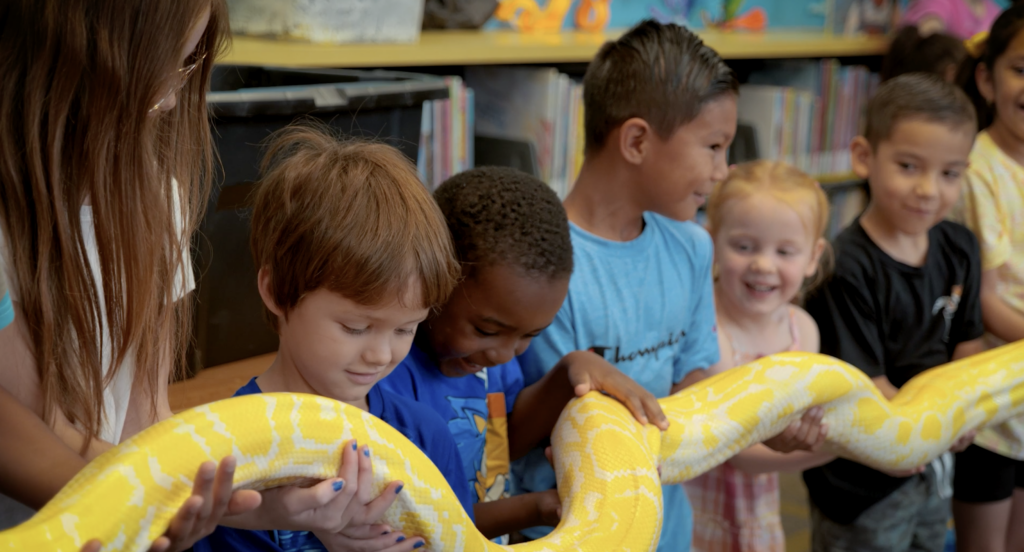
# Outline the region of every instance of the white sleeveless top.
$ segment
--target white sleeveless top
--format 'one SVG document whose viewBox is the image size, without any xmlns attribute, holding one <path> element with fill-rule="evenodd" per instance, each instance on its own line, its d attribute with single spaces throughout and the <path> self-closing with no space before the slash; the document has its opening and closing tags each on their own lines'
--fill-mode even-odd
<svg viewBox="0 0 1024 552">
<path fill-rule="evenodd" d="M 103 440 L 115 444 L 120 442 L 127 415 L 135 372 L 134 357 L 129 353 L 115 378 L 103 391 L 103 417 L 98 437 Z M 98 251 L 96 243 L 92 206 L 82 206 L 80 213 L 83 235 L 92 274 L 96 281 L 101 308 L 102 363 L 104 374 L 108 373 L 112 365 L 110 339 L 106 316 L 103 308 L 104 302 Z M 14 526 L 28 519 L 35 512 L 4 495 L 0 494 L 0 530 Z M 186 254 L 175 279 L 175 300 L 180 299 L 195 288 L 195 284 L 190 255 Z M 14 274 L 7 261 L 6 244 L 0 235 L 0 262 L 10 284 L 11 299 L 17 301 Z M 178 228 L 182 228 L 182 217 L 176 205 L 175 220 Z"/>
<path fill-rule="evenodd" d="M 130 352 L 115 377 L 103 391 L 103 417 L 98 435 L 100 439 L 115 444 L 120 442 L 127 414 L 135 371 L 134 356 Z M 110 370 L 112 363 L 111 343 L 104 306 L 102 277 L 91 206 L 87 205 L 81 208 L 80 215 L 84 242 L 92 274 L 96 282 L 101 311 L 102 364 L 105 376 Z M 179 300 L 195 288 L 195 283 L 190 256 L 186 254 L 176 276 L 174 299 Z M 5 261 L 4 268 L 7 273 L 7 279 L 11 284 L 11 300 L 18 301 L 14 284 L 15 276 Z M 180 211 L 175 204 L 175 223 L 179 229 L 183 227 Z M 2 258 L 6 261 L 7 256 L 5 250 Z M 0 248 L 5 243 L 0 239 Z"/>
</svg>

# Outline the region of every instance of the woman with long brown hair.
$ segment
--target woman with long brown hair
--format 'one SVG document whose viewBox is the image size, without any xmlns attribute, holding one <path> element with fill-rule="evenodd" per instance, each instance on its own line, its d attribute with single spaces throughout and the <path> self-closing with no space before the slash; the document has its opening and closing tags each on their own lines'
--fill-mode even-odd
<svg viewBox="0 0 1024 552">
<path fill-rule="evenodd" d="M 0 332 L 0 489 L 37 508 L 50 499 L 87 461 L 148 426 L 171 415 L 167 398 L 168 381 L 182 366 L 190 332 L 190 292 L 194 286 L 188 247 L 208 194 L 213 156 L 205 99 L 214 58 L 225 46 L 228 14 L 223 0 L 2 0 L 0 8 L 0 271 L 7 274 L 15 321 Z M 352 499 L 355 486 L 327 480 L 309 488 L 285 487 L 264 492 L 231 491 L 235 462 L 230 456 L 216 466 L 210 461 L 199 466 L 193 492 L 152 551 L 183 550 L 222 523 L 242 528 L 340 531 L 339 521 Z"/>
<path fill-rule="evenodd" d="M 0 263 L 8 276 L 15 322 L 0 334 L 1 437 L 4 441 L 4 489 L 31 506 L 40 506 L 88 460 L 168 414 L 167 383 L 188 337 L 189 303 L 182 299 L 194 285 L 188 258 L 188 244 L 206 194 L 212 156 L 204 99 L 213 57 L 224 45 L 227 13 L 221 1 L 199 0 L 152 1 L 16 0 L 0 3 L 0 172 L 0 226 L 4 239 Z M 207 463 L 198 472 L 195 496 L 187 501 L 154 550 L 183 549 L 209 532 L 228 510 L 233 460 L 227 459 L 219 468 Z M 241 494 L 232 503 L 238 512 L 260 503 L 257 496 Z M 29 409 L 42 423 L 31 423 L 20 406 Z"/>
<path fill-rule="evenodd" d="M 0 263 L 9 281 L 16 321 L 0 333 L 0 431 L 3 490 L 36 508 L 46 502 L 87 460 L 169 414 L 167 384 L 187 344 L 190 302 L 183 299 L 194 286 L 187 249 L 208 189 L 213 157 L 204 99 L 213 59 L 226 39 L 226 10 L 222 0 L 8 0 L 0 3 L 0 209 L 3 253 Z M 223 515 L 255 508 L 260 498 L 253 492 L 231 494 L 233 459 L 226 459 L 219 468 L 208 462 L 199 469 L 195 491 L 153 550 L 183 549 L 211 531 Z M 38 420 L 25 417 L 26 407 Z"/>
</svg>

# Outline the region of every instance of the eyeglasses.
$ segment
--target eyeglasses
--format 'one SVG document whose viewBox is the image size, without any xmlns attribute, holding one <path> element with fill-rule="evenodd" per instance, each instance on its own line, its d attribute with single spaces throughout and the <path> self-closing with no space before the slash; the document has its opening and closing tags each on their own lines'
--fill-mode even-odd
<svg viewBox="0 0 1024 552">
<path fill-rule="evenodd" d="M 178 92 L 185 87 L 190 77 L 201 65 L 207 54 L 204 52 L 196 52 L 193 56 L 194 61 L 183 67 L 178 69 L 176 75 L 179 80 L 166 95 L 157 102 L 154 106 L 149 109 L 150 113 L 159 109 L 170 97 Z"/>
</svg>

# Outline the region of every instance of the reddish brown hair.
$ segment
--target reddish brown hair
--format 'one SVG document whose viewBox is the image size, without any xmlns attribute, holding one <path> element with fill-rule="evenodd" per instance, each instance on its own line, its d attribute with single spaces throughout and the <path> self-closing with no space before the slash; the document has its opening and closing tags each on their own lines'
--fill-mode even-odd
<svg viewBox="0 0 1024 552">
<path fill-rule="evenodd" d="M 222 49 L 227 35 L 227 12 L 222 0 L 6 0 L 0 5 L 0 148 L 0 216 L 13 282 L 38 370 L 45 419 L 50 422 L 58 411 L 84 430 L 88 438 L 96 436 L 102 419 L 103 386 L 114 378 L 124 360 L 134 358 L 138 380 L 156 397 L 159 364 L 175 354 L 183 364 L 190 323 L 189 303 L 173 301 L 182 292 L 174 286 L 209 187 L 212 151 L 204 97 L 214 59 Z M 179 65 L 188 36 L 207 9 L 211 10 L 210 22 L 199 46 L 208 56 L 178 96 L 178 107 L 165 113 L 149 114 L 155 100 L 165 95 Z M 102 282 L 100 290 L 90 268 L 79 213 L 86 200 L 91 204 Z M 111 339 L 112 368 L 103 379 L 101 324 L 104 314 Z M 183 215 L 185 228 L 174 222 L 176 209 Z"/>
<path fill-rule="evenodd" d="M 384 144 L 335 137 L 326 128 L 303 125 L 287 127 L 272 137 L 262 166 L 263 175 L 256 192 L 252 223 L 251 246 L 257 268 L 269 269 L 274 303 L 286 313 L 307 293 L 324 288 L 362 305 L 375 306 L 403 297 L 411 281 L 420 284 L 422 307 L 436 307 L 447 301 L 460 272 L 444 217 L 408 159 L 396 149 Z M 276 316 L 269 315 L 272 324 L 277 328 Z"/>
</svg>

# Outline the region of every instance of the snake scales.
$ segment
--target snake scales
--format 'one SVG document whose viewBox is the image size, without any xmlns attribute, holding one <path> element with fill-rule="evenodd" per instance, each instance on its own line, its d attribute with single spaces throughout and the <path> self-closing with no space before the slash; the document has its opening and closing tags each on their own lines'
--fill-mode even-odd
<svg viewBox="0 0 1024 552">
<path fill-rule="evenodd" d="M 152 427 L 94 460 L 30 521 L 0 534 L 0 549 L 76 552 L 86 539 L 101 538 L 107 550 L 143 550 L 163 531 L 191 491 L 193 474 L 200 462 L 233 454 L 237 456 L 236 487 L 263 489 L 306 478 L 328 478 L 335 474 L 341 444 L 352 437 L 373 447 L 375 483 L 381 489 L 388 480 L 403 479 L 407 489 L 386 515 L 385 522 L 426 539 L 429 550 L 653 551 L 661 524 L 661 483 L 677 483 L 705 472 L 749 445 L 779 432 L 811 405 L 823 405 L 829 426 L 828 445 L 836 453 L 875 467 L 912 468 L 939 456 L 960 435 L 975 427 L 994 427 L 1024 411 L 1024 341 L 927 371 L 907 383 L 892 401 L 885 400 L 862 372 L 827 356 L 798 353 L 778 354 L 721 374 L 660 402 L 673 425 L 666 433 L 639 425 L 622 405 L 596 392 L 569 403 L 552 434 L 558 486 L 565 514 L 556 531 L 542 540 L 506 548 L 488 541 L 477 532 L 437 468 L 396 430 L 370 415 L 345 404 L 310 395 L 268 394 L 235 398 L 191 409 Z M 1018 442 L 1018 451 L 1024 459 L 1024 443 Z"/>
</svg>

